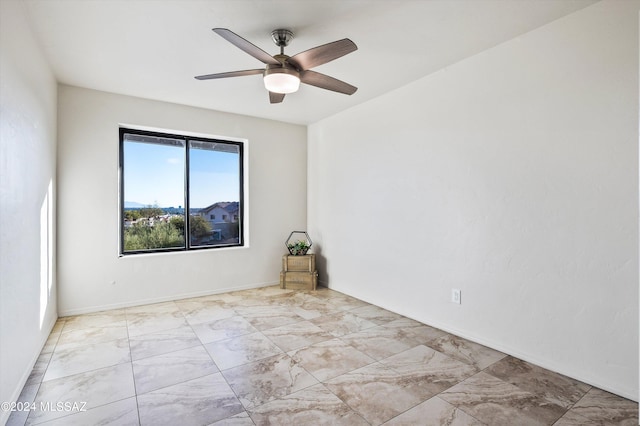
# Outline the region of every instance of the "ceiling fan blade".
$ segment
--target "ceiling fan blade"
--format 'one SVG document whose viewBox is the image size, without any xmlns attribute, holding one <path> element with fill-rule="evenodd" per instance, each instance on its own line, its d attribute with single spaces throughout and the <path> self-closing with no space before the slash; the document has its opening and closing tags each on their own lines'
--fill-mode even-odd
<svg viewBox="0 0 640 426">
<path fill-rule="evenodd" d="M 199 80 L 219 79 L 222 78 L 235 77 L 251 75 L 260 74 L 264 74 L 264 69 L 252 69 L 250 70 L 246 70 L 220 73 L 197 76 L 195 78 Z"/>
<path fill-rule="evenodd" d="M 277 93 L 273 92 L 269 92 L 269 96 L 270 102 L 271 104 L 280 103 L 282 102 L 285 96 L 285 94 Z"/>
<path fill-rule="evenodd" d="M 301 72 L 301 81 L 306 84 L 344 94 L 351 95 L 357 91 L 357 87 L 351 85 L 347 83 L 324 74 L 309 70 Z"/>
<path fill-rule="evenodd" d="M 237 47 L 255 58 L 266 64 L 272 64 L 277 65 L 280 63 L 266 52 L 238 35 L 227 29 L 223 28 L 214 28 L 213 31 Z"/>
<path fill-rule="evenodd" d="M 316 47 L 297 54 L 287 59 L 287 61 L 301 70 L 307 70 L 331 61 L 357 50 L 357 46 L 349 39 L 345 38 L 345 39 L 340 40 Z"/>
</svg>

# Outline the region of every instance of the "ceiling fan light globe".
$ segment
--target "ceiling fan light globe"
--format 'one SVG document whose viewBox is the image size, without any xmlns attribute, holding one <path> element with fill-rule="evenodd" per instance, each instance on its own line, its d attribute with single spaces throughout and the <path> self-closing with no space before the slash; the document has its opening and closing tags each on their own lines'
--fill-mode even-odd
<svg viewBox="0 0 640 426">
<path fill-rule="evenodd" d="M 271 92 L 283 94 L 295 93 L 299 88 L 300 84 L 300 79 L 297 72 L 286 68 L 277 68 L 268 70 L 265 72 L 264 79 L 265 88 Z"/>
</svg>

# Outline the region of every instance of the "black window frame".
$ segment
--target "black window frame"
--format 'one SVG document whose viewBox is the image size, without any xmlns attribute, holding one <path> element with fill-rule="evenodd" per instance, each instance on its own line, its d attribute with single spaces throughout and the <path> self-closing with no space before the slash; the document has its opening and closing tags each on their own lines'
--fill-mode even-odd
<svg viewBox="0 0 640 426">
<path fill-rule="evenodd" d="M 119 165 L 118 169 L 119 185 L 119 257 L 140 254 L 144 254 L 201 250 L 221 249 L 233 247 L 241 247 L 245 246 L 244 207 L 244 177 L 245 173 L 244 148 L 245 142 L 175 133 L 167 133 L 158 131 L 144 130 L 128 127 L 119 127 Z M 124 235 L 125 229 L 124 221 L 125 203 L 124 154 L 125 134 L 132 134 L 144 136 L 185 140 L 184 152 L 185 158 L 184 179 L 184 222 L 185 242 L 184 247 L 171 247 L 152 249 L 125 251 Z M 189 230 L 190 213 L 189 196 L 189 141 L 233 145 L 238 147 L 239 161 L 239 186 L 238 217 L 242 220 L 238 220 L 238 242 L 213 245 L 200 245 L 192 246 Z"/>
</svg>

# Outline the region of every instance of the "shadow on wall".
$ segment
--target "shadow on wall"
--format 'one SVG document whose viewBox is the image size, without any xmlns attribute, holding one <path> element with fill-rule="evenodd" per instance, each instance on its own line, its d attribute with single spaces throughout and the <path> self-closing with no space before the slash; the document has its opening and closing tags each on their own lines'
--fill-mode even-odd
<svg viewBox="0 0 640 426">
<path fill-rule="evenodd" d="M 323 256 L 322 251 L 322 246 L 316 243 L 313 247 L 313 252 L 316 256 L 316 268 L 318 272 L 318 284 L 325 287 L 329 287 L 329 275 L 327 271 L 327 259 Z"/>
</svg>

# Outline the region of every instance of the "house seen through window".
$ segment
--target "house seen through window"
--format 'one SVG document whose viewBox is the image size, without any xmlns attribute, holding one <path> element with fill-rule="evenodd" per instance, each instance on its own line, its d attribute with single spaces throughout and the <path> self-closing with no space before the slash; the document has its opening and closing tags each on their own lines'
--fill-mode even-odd
<svg viewBox="0 0 640 426">
<path fill-rule="evenodd" d="M 242 213 L 243 209 L 243 142 L 237 142 L 144 131 L 120 128 L 120 156 L 121 254 L 225 247 L 243 245 Z"/>
</svg>

